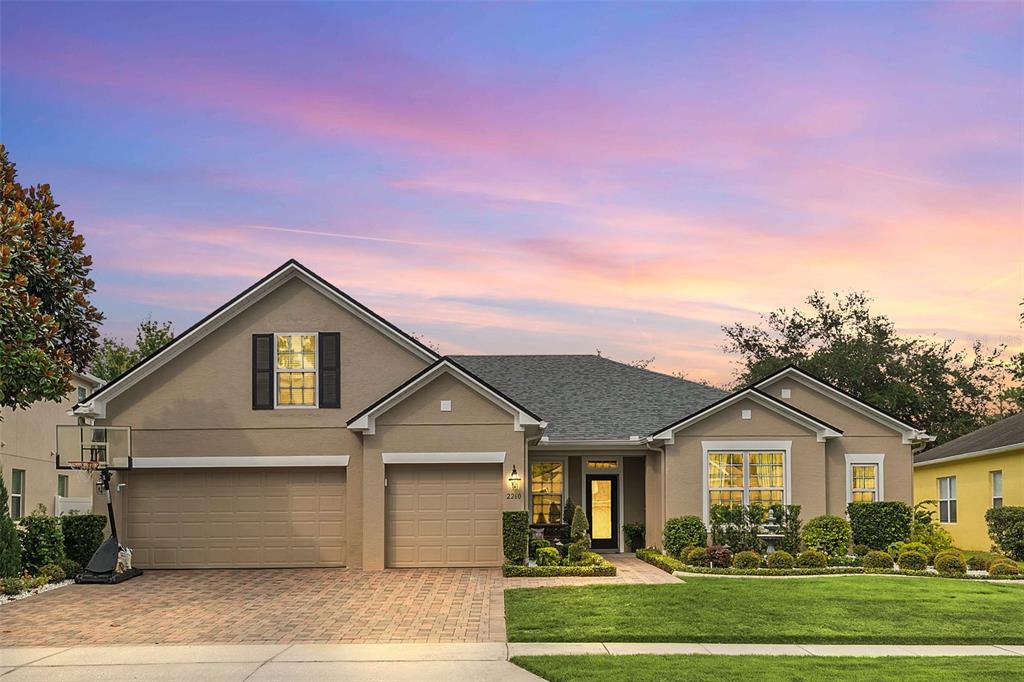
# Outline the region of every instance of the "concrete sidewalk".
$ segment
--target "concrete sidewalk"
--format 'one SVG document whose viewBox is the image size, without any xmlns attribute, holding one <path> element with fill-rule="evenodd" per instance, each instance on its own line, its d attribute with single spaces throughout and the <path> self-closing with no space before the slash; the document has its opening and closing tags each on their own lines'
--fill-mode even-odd
<svg viewBox="0 0 1024 682">
<path fill-rule="evenodd" d="M 0 677 L 3 682 L 22 680 L 54 681 L 101 680 L 172 680 L 193 679 L 230 681 L 307 679 L 368 681 L 377 680 L 449 682 L 454 679 L 486 679 L 490 682 L 517 682 L 541 679 L 511 664 L 508 659 L 520 655 L 584 654 L 613 655 L 650 654 L 789 655 L 812 656 L 1024 656 L 1024 645 L 977 646 L 730 644 L 619 643 L 495 643 L 404 644 L 313 644 L 257 645 L 185 645 L 45 647 L 0 648 Z"/>
</svg>

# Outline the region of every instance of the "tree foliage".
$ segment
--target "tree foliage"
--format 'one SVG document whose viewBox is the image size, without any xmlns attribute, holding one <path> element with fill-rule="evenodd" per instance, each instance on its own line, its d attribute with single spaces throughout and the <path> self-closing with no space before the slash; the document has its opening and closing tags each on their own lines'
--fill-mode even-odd
<svg viewBox="0 0 1024 682">
<path fill-rule="evenodd" d="M 97 326 L 103 315 L 88 301 L 95 284 L 89 276 L 93 259 L 84 253 L 85 241 L 74 229 L 74 223 L 60 212 L 47 184 L 25 187 L 18 183 L 15 165 L 8 160 L 6 148 L 0 144 L 0 170 L 3 196 L 0 205 L 0 407 L 25 407 L 39 400 L 60 401 L 71 391 L 72 371 L 85 371 L 98 346 Z"/>
<path fill-rule="evenodd" d="M 999 414 L 993 399 L 1002 392 L 1006 378 L 1006 365 L 999 363 L 1004 348 L 987 349 L 977 341 L 965 350 L 953 340 L 904 338 L 898 335 L 894 325 L 886 316 L 871 312 L 871 299 L 864 293 L 834 294 L 814 293 L 806 299 L 807 309 L 777 309 L 753 325 L 739 323 L 722 328 L 727 338 L 725 350 L 740 357 L 737 385 L 753 384 L 792 363 L 909 423 L 928 430 L 941 443 L 984 426 Z"/>
<path fill-rule="evenodd" d="M 129 345 L 121 339 L 108 337 L 104 338 L 96 355 L 91 368 L 92 373 L 106 381 L 112 380 L 172 341 L 175 337 L 171 322 L 155 322 L 150 317 L 138 324 L 134 346 Z"/>
</svg>

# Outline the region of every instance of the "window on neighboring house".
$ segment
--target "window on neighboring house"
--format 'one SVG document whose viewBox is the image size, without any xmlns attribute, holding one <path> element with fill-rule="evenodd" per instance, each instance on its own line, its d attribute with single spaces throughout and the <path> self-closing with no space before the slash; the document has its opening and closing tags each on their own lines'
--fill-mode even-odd
<svg viewBox="0 0 1024 682">
<path fill-rule="evenodd" d="M 25 483 L 25 470 L 14 469 L 12 472 L 10 502 L 10 512 L 11 518 L 15 519 L 22 518 L 24 514 L 25 503 L 24 499 Z"/>
<path fill-rule="evenodd" d="M 708 496 L 709 506 L 722 505 L 730 506 L 757 503 L 767 506 L 784 503 L 785 491 L 785 453 L 781 451 L 719 451 L 708 453 Z"/>
<path fill-rule="evenodd" d="M 941 523 L 957 523 L 956 476 L 938 478 L 938 493 L 939 519 Z"/>
<path fill-rule="evenodd" d="M 317 347 L 317 334 L 277 334 L 276 339 L 275 377 L 276 381 L 276 405 L 281 406 L 317 406 L 317 373 L 316 369 Z"/>
<path fill-rule="evenodd" d="M 994 508 L 998 508 L 1003 506 L 1003 476 L 1001 470 L 991 472 L 992 506 Z"/>
<path fill-rule="evenodd" d="M 562 522 L 562 516 L 564 488 L 564 466 L 562 462 L 532 462 L 530 468 L 531 522 L 535 524 L 557 524 Z"/>
<path fill-rule="evenodd" d="M 60 497 L 68 497 L 68 476 L 66 475 L 58 474 L 57 483 L 57 495 Z"/>
<path fill-rule="evenodd" d="M 878 465 L 874 464 L 852 464 L 850 473 L 851 479 L 851 484 L 852 502 L 874 502 L 878 500 Z"/>
<path fill-rule="evenodd" d="M 80 386 L 77 389 L 77 400 L 80 401 L 84 400 L 87 396 L 87 388 Z"/>
</svg>

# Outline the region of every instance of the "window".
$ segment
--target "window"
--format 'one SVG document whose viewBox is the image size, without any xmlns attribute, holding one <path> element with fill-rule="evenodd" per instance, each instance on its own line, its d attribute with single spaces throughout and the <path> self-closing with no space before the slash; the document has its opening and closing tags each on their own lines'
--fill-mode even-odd
<svg viewBox="0 0 1024 682">
<path fill-rule="evenodd" d="M 80 401 L 84 400 L 87 396 L 87 391 L 85 387 L 78 386 L 77 389 L 77 400 Z"/>
<path fill-rule="evenodd" d="M 767 505 L 784 503 L 785 493 L 785 453 L 781 451 L 733 451 L 731 452 L 708 452 L 708 505 L 738 505 L 756 503 Z"/>
<path fill-rule="evenodd" d="M 57 495 L 60 497 L 68 497 L 68 475 L 59 474 L 57 481 Z"/>
<path fill-rule="evenodd" d="M 877 501 L 878 466 L 874 464 L 853 464 L 851 467 L 851 482 L 852 502 L 872 502 Z"/>
<path fill-rule="evenodd" d="M 941 523 L 957 523 L 956 476 L 939 478 L 938 482 L 939 519 Z"/>
<path fill-rule="evenodd" d="M 276 406 L 286 406 L 315 407 L 317 403 L 317 374 L 316 370 L 317 334 L 278 334 L 276 338 L 276 355 L 275 368 L 276 390 Z"/>
<path fill-rule="evenodd" d="M 1003 481 L 1002 470 L 991 472 L 992 506 L 994 508 L 998 508 L 1003 506 Z"/>
<path fill-rule="evenodd" d="M 12 474 L 10 500 L 10 512 L 11 518 L 16 519 L 24 517 L 24 510 L 25 470 L 13 469 Z"/>
<path fill-rule="evenodd" d="M 587 470 L 604 470 L 617 469 L 619 465 L 617 460 L 587 460 Z"/>
<path fill-rule="evenodd" d="M 564 466 L 562 462 L 533 462 L 530 467 L 531 522 L 535 524 L 557 524 L 562 522 L 562 517 L 564 486 Z"/>
</svg>

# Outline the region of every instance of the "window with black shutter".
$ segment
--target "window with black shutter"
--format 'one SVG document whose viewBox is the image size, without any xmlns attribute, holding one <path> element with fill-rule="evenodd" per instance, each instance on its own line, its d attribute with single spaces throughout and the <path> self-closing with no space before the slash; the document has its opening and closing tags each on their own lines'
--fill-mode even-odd
<svg viewBox="0 0 1024 682">
<path fill-rule="evenodd" d="M 252 409 L 273 409 L 274 405 L 273 394 L 274 373 L 273 366 L 273 334 L 253 334 L 252 339 Z"/>
<path fill-rule="evenodd" d="M 319 360 L 318 364 L 319 378 L 319 408 L 340 408 L 340 332 L 320 332 L 319 337 Z"/>
</svg>

